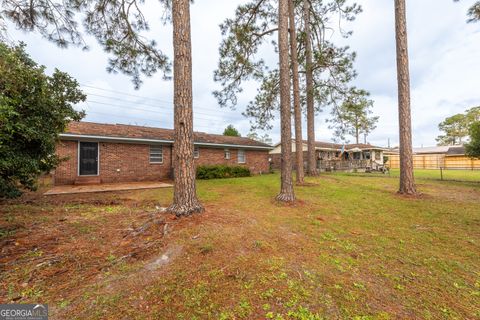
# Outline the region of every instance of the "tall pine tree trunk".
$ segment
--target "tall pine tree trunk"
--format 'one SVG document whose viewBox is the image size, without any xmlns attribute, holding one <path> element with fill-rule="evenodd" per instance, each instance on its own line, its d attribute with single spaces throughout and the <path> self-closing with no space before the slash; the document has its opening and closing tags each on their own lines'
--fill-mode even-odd
<svg viewBox="0 0 480 320">
<path fill-rule="evenodd" d="M 300 97 L 298 62 L 297 45 L 294 6 L 293 0 L 288 0 L 289 10 L 289 20 L 290 40 L 291 62 L 292 74 L 293 88 L 294 110 L 295 137 L 296 145 L 296 162 L 297 166 L 296 173 L 296 183 L 300 185 L 304 183 L 303 149 L 302 126 L 302 119 Z"/>
<path fill-rule="evenodd" d="M 307 116 L 307 139 L 308 151 L 307 149 L 308 164 L 307 168 L 309 176 L 314 176 L 318 175 L 316 160 L 315 139 L 315 123 L 314 125 L 315 117 L 314 105 L 313 84 L 313 72 L 312 68 L 313 64 L 312 49 L 310 25 L 310 5 L 309 0 L 303 0 L 304 9 L 305 38 L 306 62 L 306 72 Z"/>
<path fill-rule="evenodd" d="M 291 151 L 292 147 L 291 134 L 291 117 L 290 94 L 290 71 L 289 56 L 288 23 L 289 17 L 288 0 L 279 0 L 279 28 L 278 35 L 279 53 L 280 75 L 280 98 L 281 120 L 281 147 L 282 151 L 281 158 L 281 189 L 280 194 L 275 198 L 279 201 L 286 202 L 293 202 L 295 199 L 292 177 L 292 155 Z"/>
<path fill-rule="evenodd" d="M 173 33 L 174 57 L 174 146 L 173 151 L 174 155 L 173 159 L 174 165 L 174 202 L 167 210 L 179 216 L 184 216 L 200 212 L 204 210 L 197 198 L 196 192 L 195 175 L 195 167 L 192 165 L 194 161 L 193 152 L 194 148 L 193 141 L 193 119 L 192 96 L 192 66 L 191 43 L 190 10 L 190 0 L 172 0 L 172 7 Z"/>
<path fill-rule="evenodd" d="M 411 124 L 410 95 L 410 84 L 408 52 L 406 17 L 406 11 L 405 0 L 395 0 L 396 39 L 397 55 L 397 69 L 398 91 L 398 99 L 400 146 L 400 184 L 399 193 L 406 194 L 416 194 L 416 189 L 414 180 L 413 165 L 412 143 Z"/>
</svg>

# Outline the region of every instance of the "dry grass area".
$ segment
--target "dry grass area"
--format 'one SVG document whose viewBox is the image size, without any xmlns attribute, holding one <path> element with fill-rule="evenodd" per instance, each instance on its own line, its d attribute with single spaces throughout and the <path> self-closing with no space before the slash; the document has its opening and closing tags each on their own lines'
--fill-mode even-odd
<svg viewBox="0 0 480 320">
<path fill-rule="evenodd" d="M 480 319 L 480 184 L 420 181 L 421 198 L 408 198 L 395 195 L 397 180 L 393 178 L 338 175 L 330 175 L 308 180 L 309 185 L 295 188 L 299 202 L 293 206 L 281 206 L 272 200 L 279 188 L 278 174 L 258 177 L 199 182 L 199 194 L 207 209 L 204 214 L 179 220 L 165 214 L 156 214 L 156 207 L 166 206 L 171 200 L 171 189 L 146 190 L 99 194 L 46 197 L 31 193 L 20 200 L 0 205 L 0 302 L 47 302 L 55 319 Z"/>
</svg>

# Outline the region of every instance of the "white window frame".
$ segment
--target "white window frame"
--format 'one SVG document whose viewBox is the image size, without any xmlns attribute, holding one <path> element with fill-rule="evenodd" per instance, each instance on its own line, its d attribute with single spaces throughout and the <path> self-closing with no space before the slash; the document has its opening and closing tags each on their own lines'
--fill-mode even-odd
<svg viewBox="0 0 480 320">
<path fill-rule="evenodd" d="M 152 164 L 163 164 L 164 162 L 163 149 L 163 145 L 150 145 L 149 148 L 149 163 Z M 160 152 L 152 152 L 152 148 L 155 148 L 160 149 Z M 153 153 L 153 158 L 157 158 L 161 160 L 157 161 L 152 161 L 152 155 Z"/>
<path fill-rule="evenodd" d="M 224 159 L 229 160 L 231 159 L 231 153 L 229 149 L 224 149 Z"/>
<path fill-rule="evenodd" d="M 246 162 L 246 154 L 245 150 L 241 149 L 239 149 L 237 155 L 237 159 L 239 164 L 245 164 Z M 243 161 L 241 161 L 241 154 L 243 154 Z"/>
<path fill-rule="evenodd" d="M 198 159 L 200 156 L 200 148 L 198 146 L 194 146 L 194 150 L 193 155 L 194 155 L 194 159 Z"/>
</svg>

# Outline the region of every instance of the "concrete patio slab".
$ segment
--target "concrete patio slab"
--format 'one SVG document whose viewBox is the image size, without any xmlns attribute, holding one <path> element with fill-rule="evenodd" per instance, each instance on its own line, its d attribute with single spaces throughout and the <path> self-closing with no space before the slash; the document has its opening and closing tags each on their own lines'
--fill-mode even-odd
<svg viewBox="0 0 480 320">
<path fill-rule="evenodd" d="M 144 189 L 167 188 L 174 186 L 168 183 L 162 182 L 132 182 L 130 183 L 106 183 L 102 184 L 82 185 L 68 185 L 56 186 L 43 194 L 46 195 L 55 195 L 68 194 L 85 193 L 108 192 L 116 191 L 137 190 Z"/>
</svg>

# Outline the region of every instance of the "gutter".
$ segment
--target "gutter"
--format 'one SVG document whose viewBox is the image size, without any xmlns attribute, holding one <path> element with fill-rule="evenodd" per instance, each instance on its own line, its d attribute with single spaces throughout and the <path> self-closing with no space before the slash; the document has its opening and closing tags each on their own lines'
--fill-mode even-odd
<svg viewBox="0 0 480 320">
<path fill-rule="evenodd" d="M 77 140 L 81 139 L 98 141 L 113 142 L 136 143 L 142 143 L 147 144 L 152 143 L 173 144 L 174 140 L 156 139 L 137 138 L 119 137 L 88 135 L 63 133 L 59 135 L 61 140 Z M 253 146 L 247 145 L 225 144 L 194 142 L 194 145 L 201 146 L 206 146 L 226 148 L 240 148 L 247 149 L 268 150 L 272 150 L 274 147 L 266 146 Z"/>
</svg>

